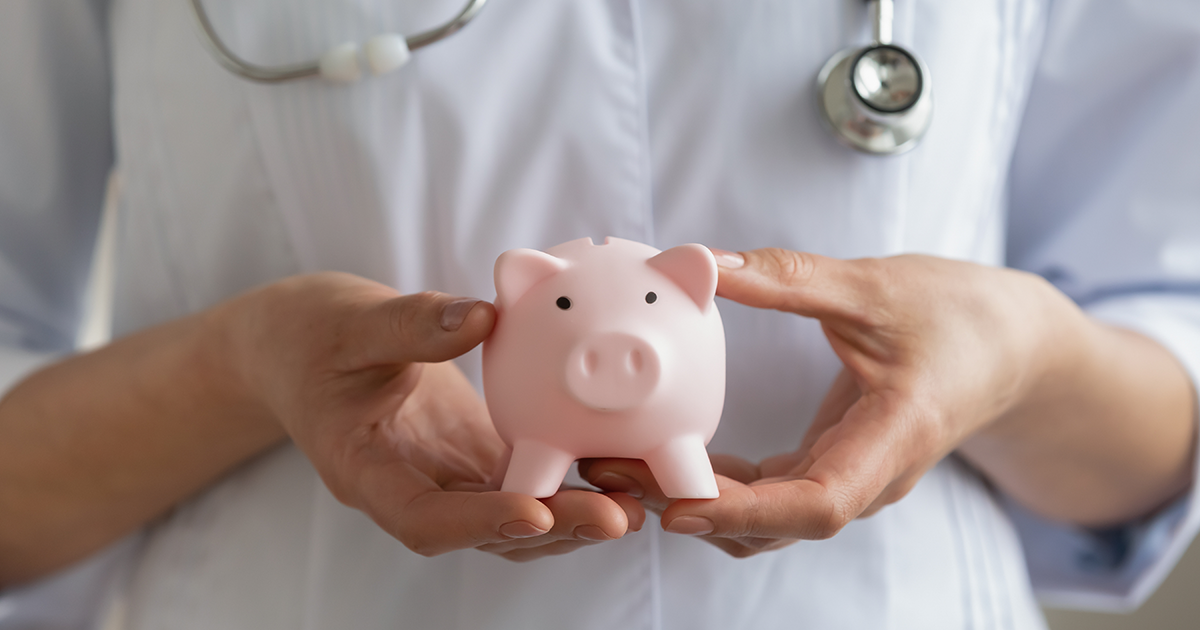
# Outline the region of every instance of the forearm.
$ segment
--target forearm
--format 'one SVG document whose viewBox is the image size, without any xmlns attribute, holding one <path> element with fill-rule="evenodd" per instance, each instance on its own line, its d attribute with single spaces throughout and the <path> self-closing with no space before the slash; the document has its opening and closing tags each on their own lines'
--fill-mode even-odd
<svg viewBox="0 0 1200 630">
<path fill-rule="evenodd" d="M 222 355 L 227 343 L 212 311 L 131 335 L 94 352 L 70 358 L 39 371 L 12 389 L 0 402 L 0 586 L 28 580 L 76 560 L 140 526 L 206 485 L 234 466 L 282 439 L 284 434 L 269 414 L 240 394 Z"/>
<path fill-rule="evenodd" d="M 1006 493 L 1029 508 L 1049 518 L 1091 526 L 1116 525 L 1148 514 L 1184 491 L 1191 484 L 1196 426 L 1196 404 L 1191 381 L 1178 361 L 1162 345 L 1139 334 L 1102 324 L 1072 308 L 1048 339 L 1056 347 L 1044 346 L 1041 352 L 1054 358 L 1021 403 L 965 443 L 959 451 Z"/>
</svg>

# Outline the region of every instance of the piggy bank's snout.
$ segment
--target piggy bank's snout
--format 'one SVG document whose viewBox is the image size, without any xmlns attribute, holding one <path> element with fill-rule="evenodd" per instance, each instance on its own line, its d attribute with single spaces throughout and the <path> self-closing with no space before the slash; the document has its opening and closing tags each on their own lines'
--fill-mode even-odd
<svg viewBox="0 0 1200 630">
<path fill-rule="evenodd" d="M 603 333 L 587 337 L 574 348 L 567 361 L 566 378 L 568 389 L 573 396 L 585 405 L 598 410 L 617 411 L 632 408 L 642 403 L 657 387 L 660 376 L 660 363 L 658 354 L 650 344 L 635 336 L 623 333 Z"/>
</svg>

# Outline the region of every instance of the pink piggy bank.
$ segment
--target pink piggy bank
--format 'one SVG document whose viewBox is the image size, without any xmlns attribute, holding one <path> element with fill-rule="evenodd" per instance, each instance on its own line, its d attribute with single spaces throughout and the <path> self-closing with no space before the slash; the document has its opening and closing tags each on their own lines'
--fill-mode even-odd
<svg viewBox="0 0 1200 630">
<path fill-rule="evenodd" d="M 584 237 L 546 250 L 516 249 L 501 254 L 495 266 L 497 320 L 493 332 L 483 345 L 483 380 L 488 408 L 499 434 L 513 449 L 501 489 L 541 498 L 555 494 L 574 460 L 586 457 L 618 457 L 643 459 L 668 498 L 717 498 L 718 490 L 705 446 L 711 440 L 721 417 L 725 390 L 725 347 L 723 325 L 714 301 L 718 269 L 708 248 L 693 243 L 661 251 L 647 245 L 610 237 L 601 246 Z"/>
</svg>

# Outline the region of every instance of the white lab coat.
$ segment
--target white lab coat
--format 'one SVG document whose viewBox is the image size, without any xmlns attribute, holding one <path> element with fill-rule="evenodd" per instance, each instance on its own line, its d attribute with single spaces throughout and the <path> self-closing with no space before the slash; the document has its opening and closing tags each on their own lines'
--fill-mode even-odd
<svg viewBox="0 0 1200 630">
<path fill-rule="evenodd" d="M 867 38 L 867 16 L 858 0 L 650 0 L 494 0 L 468 29 L 422 52 L 399 73 L 349 86 L 310 81 L 273 86 L 246 83 L 221 70 L 200 46 L 183 2 L 115 0 L 108 26 L 89 9 L 31 1 L 5 8 L 40 28 L 0 26 L 49 52 L 43 68 L 0 65 L 30 89 L 5 94 L 0 126 L 22 149 L 0 144 L 0 386 L 72 341 L 97 192 L 105 170 L 106 129 L 93 122 L 79 131 L 92 155 L 60 140 L 108 92 L 76 63 L 105 67 L 94 38 L 63 42 L 63 32 L 110 33 L 116 163 L 121 174 L 115 324 L 117 335 L 204 308 L 250 286 L 307 270 L 340 269 L 380 280 L 407 292 L 429 289 L 490 298 L 492 262 L 505 249 L 614 235 L 664 247 L 691 241 L 734 250 L 776 245 L 844 258 L 918 252 L 1042 272 L 1096 314 L 1153 335 L 1200 375 L 1200 124 L 1200 10 L 1191 2 L 989 0 L 967 3 L 899 0 L 895 39 L 926 59 L 935 89 L 935 120 L 922 146 L 903 157 L 871 158 L 841 147 L 821 127 L 813 93 L 815 73 L 832 52 Z M 97 599 L 113 603 L 127 628 L 1035 628 L 1043 626 L 1031 585 L 1057 602 L 1116 608 L 1139 602 L 1161 580 L 1200 524 L 1190 496 L 1151 520 L 1100 539 L 1013 510 L 956 458 L 942 462 L 902 501 L 824 541 L 803 543 L 748 559 L 733 559 L 699 540 L 662 533 L 653 519 L 642 532 L 561 557 L 517 565 L 473 550 L 421 559 L 331 497 L 300 453 L 287 445 L 252 461 L 129 541 L 75 570 L 0 598 L 0 626 L 62 609 L 86 617 Z M 814 321 L 721 302 L 729 349 L 727 410 L 710 450 L 760 458 L 797 445 L 839 365 Z M 214 25 L 235 51 L 262 64 L 309 59 L 336 43 L 388 31 L 413 32 L 454 13 L 456 0 L 206 0 Z M 478 383 L 478 354 L 459 362 Z"/>
</svg>

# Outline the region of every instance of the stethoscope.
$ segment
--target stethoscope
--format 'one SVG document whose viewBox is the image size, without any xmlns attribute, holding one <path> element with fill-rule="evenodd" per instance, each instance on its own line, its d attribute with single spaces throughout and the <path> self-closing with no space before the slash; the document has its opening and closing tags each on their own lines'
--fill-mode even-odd
<svg viewBox="0 0 1200 630">
<path fill-rule="evenodd" d="M 838 52 L 824 65 L 817 78 L 819 102 L 822 118 L 835 137 L 848 146 L 871 154 L 882 155 L 902 153 L 915 147 L 929 127 L 932 115 L 932 97 L 928 70 L 916 55 L 892 42 L 893 0 L 867 0 L 873 19 L 873 42 L 865 47 L 853 47 Z M 381 75 L 396 70 L 408 62 L 413 51 L 446 38 L 460 30 L 476 17 L 487 0 L 469 0 L 462 10 L 448 21 L 432 29 L 410 36 L 391 33 L 375 36 L 361 45 L 352 42 L 333 47 L 316 60 L 285 66 L 262 66 L 244 60 L 229 49 L 213 28 L 201 0 L 190 0 L 191 8 L 205 44 L 220 65 L 234 74 L 257 82 L 279 82 L 318 76 L 335 81 L 354 82 L 362 77 L 364 65 L 372 74 Z"/>
<path fill-rule="evenodd" d="M 848 146 L 871 154 L 886 155 L 902 153 L 915 147 L 928 129 L 932 116 L 932 93 L 928 70 L 920 59 L 905 48 L 892 44 L 893 0 L 867 0 L 873 16 L 873 43 L 869 46 L 844 49 L 829 59 L 818 75 L 818 97 L 823 120 L 836 138 Z"/>
<path fill-rule="evenodd" d="M 201 0 L 190 0 L 191 9 L 204 43 L 220 65 L 234 74 L 253 81 L 271 83 L 314 77 L 319 77 L 340 82 L 355 82 L 361 78 L 363 66 L 376 76 L 397 70 L 409 61 L 411 52 L 446 38 L 459 31 L 478 15 L 487 0 L 469 0 L 462 10 L 448 21 L 434 28 L 410 36 L 388 33 L 373 37 L 361 45 L 350 42 L 333 47 L 316 60 L 285 66 L 262 66 L 244 60 L 226 46 L 213 27 Z"/>
</svg>

